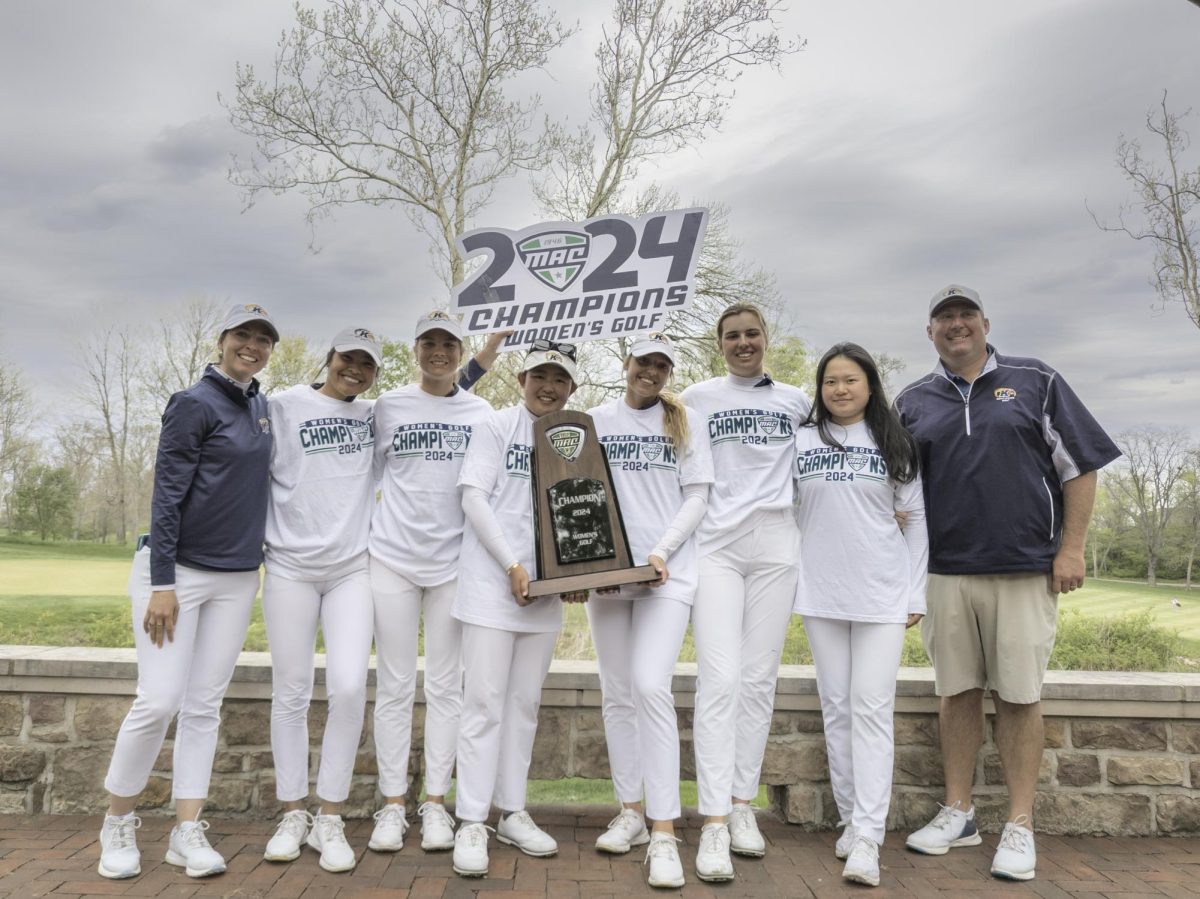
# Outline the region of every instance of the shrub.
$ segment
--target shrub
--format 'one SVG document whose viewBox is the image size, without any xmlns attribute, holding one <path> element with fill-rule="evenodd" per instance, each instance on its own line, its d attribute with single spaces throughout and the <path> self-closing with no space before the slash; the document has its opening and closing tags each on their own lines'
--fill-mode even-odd
<svg viewBox="0 0 1200 899">
<path fill-rule="evenodd" d="M 1146 611 L 1105 618 L 1084 616 L 1077 608 L 1060 614 L 1055 648 L 1049 664 L 1049 668 L 1066 670 L 1129 671 L 1163 671 L 1178 670 L 1183 641 L 1177 631 L 1158 626 L 1152 612 Z"/>
</svg>

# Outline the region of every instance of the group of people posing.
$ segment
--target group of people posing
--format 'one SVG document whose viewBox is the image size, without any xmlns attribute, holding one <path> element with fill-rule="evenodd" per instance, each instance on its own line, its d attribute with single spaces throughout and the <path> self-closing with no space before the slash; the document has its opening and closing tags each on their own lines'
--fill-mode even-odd
<svg viewBox="0 0 1200 899">
<path fill-rule="evenodd" d="M 311 846 L 327 871 L 350 871 L 357 862 L 342 820 L 362 731 L 371 644 L 377 659 L 374 736 L 382 799 L 368 847 L 386 853 L 404 845 L 419 638 L 424 640 L 424 800 L 416 810 L 423 851 L 449 851 L 459 876 L 487 875 L 489 835 L 532 856 L 553 856 L 558 846 L 524 807 L 542 685 L 549 669 L 566 602 L 585 602 L 600 673 L 603 715 L 618 812 L 595 844 L 604 853 L 646 846 L 650 886 L 680 887 L 685 881 L 673 824 L 680 815 L 680 745 L 670 679 L 690 620 L 699 664 L 693 734 L 701 830 L 694 871 L 702 881 L 733 880 L 732 854 L 760 858 L 767 850 L 752 809 L 771 722 L 775 684 L 790 616 L 802 614 L 816 666 L 832 786 L 843 829 L 834 848 L 849 880 L 876 885 L 891 789 L 895 682 L 906 628 L 918 623 L 936 669 L 947 777 L 946 804 L 907 846 L 934 854 L 979 842 L 970 801 L 975 754 L 982 742 L 982 690 L 997 700 L 997 741 L 1014 802 L 992 872 L 1015 880 L 1033 877 L 1032 800 L 1041 748 L 1040 684 L 1053 640 L 1057 593 L 1083 583 L 1082 549 L 1097 470 L 1117 451 L 1060 378 L 1039 361 L 998 356 L 985 341 L 989 325 L 976 292 L 955 285 L 933 297 L 928 332 L 940 354 L 939 368 L 888 403 L 876 364 L 861 346 L 838 343 L 819 361 L 814 399 L 764 372 L 768 328 L 755 306 L 736 304 L 721 313 L 715 334 L 729 373 L 673 394 L 667 391 L 677 354 L 668 336 L 655 332 L 631 340 L 622 397 L 589 411 L 605 452 L 634 557 L 658 575 L 649 584 L 537 598 L 530 455 L 536 418 L 562 409 L 579 384 L 574 345 L 538 340 L 523 356 L 519 404 L 497 411 L 470 391 L 494 355 L 463 362 L 462 325 L 443 311 L 421 317 L 413 335 L 419 382 L 364 400 L 382 364 L 381 344 L 368 328 L 347 328 L 332 340 L 321 382 L 263 397 L 256 381 L 280 335 L 263 307 L 235 305 L 221 327 L 217 358 L 198 383 L 172 397 L 161 420 L 149 543 L 136 554 L 130 583 L 138 662 L 138 693 L 118 735 L 105 784 L 111 803 L 101 831 L 100 874 L 117 879 L 140 874 L 135 808 L 175 718 L 172 773 L 176 815 L 165 860 L 198 878 L 226 870 L 201 818 L 216 748 L 220 706 L 243 642 L 260 579 L 273 672 L 271 741 L 281 816 L 264 857 L 286 863 Z M 325 640 L 328 709 L 317 774 L 315 815 L 310 813 L 308 717 L 318 625 Z M 456 820 L 444 803 L 454 779 Z"/>
</svg>

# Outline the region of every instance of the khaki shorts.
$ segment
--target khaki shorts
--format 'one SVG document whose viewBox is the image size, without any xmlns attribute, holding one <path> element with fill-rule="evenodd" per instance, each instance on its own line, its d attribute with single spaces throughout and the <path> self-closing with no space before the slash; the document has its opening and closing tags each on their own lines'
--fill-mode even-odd
<svg viewBox="0 0 1200 899">
<path fill-rule="evenodd" d="M 935 690 L 938 696 L 949 696 L 973 689 L 988 689 L 1010 704 L 1027 704 L 1039 701 L 1044 675 L 1055 640 L 1058 596 L 1050 591 L 1048 574 L 964 575 L 927 575 L 927 614 L 921 623 L 922 640 L 935 668 Z"/>
</svg>

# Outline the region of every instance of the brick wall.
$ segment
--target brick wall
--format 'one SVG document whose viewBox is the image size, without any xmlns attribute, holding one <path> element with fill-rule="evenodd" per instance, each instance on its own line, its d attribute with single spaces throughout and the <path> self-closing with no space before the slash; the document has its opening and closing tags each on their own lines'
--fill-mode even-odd
<svg viewBox="0 0 1200 899">
<path fill-rule="evenodd" d="M 1051 672 L 1044 693 L 1046 739 L 1036 804 L 1037 829 L 1045 833 L 1135 835 L 1200 833 L 1200 676 Z M 97 813 L 104 805 L 103 779 L 114 737 L 133 693 L 137 668 L 132 650 L 95 650 L 0 646 L 0 812 Z M 782 671 L 762 777 L 778 812 L 789 821 L 812 829 L 832 828 L 837 816 L 829 786 L 815 680 L 810 666 L 789 666 Z M 226 701 L 208 808 L 225 816 L 270 817 L 277 813 L 269 738 L 270 667 L 266 653 L 243 653 Z M 534 779 L 608 778 L 598 681 L 593 662 L 556 662 L 546 684 L 531 774 Z M 888 827 L 904 831 L 928 821 L 942 795 L 936 711 L 930 671 L 904 668 L 898 683 L 894 793 Z M 978 761 L 976 800 L 982 829 L 998 831 L 1006 812 L 1002 774 L 988 716 L 988 741 Z M 369 707 L 347 811 L 350 816 L 367 816 L 377 807 L 372 723 Z M 684 778 L 694 778 L 691 731 L 695 666 L 679 665 L 674 685 L 680 721 Z M 170 800 L 171 731 L 144 797 L 145 810 L 167 812 Z M 323 669 L 317 668 L 317 696 L 310 715 L 313 768 L 324 725 Z M 413 791 L 419 786 L 423 712 L 420 693 L 414 716 Z"/>
</svg>

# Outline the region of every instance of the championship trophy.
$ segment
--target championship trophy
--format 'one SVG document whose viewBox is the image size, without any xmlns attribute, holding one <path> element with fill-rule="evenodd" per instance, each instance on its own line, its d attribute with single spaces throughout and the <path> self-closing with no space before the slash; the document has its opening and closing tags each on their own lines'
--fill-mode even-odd
<svg viewBox="0 0 1200 899">
<path fill-rule="evenodd" d="M 596 435 L 594 423 L 586 413 L 564 410 L 540 416 L 533 425 L 532 478 L 536 562 L 539 579 L 529 583 L 529 597 L 656 581 L 659 575 L 651 565 L 634 566 L 607 460 Z"/>
</svg>

